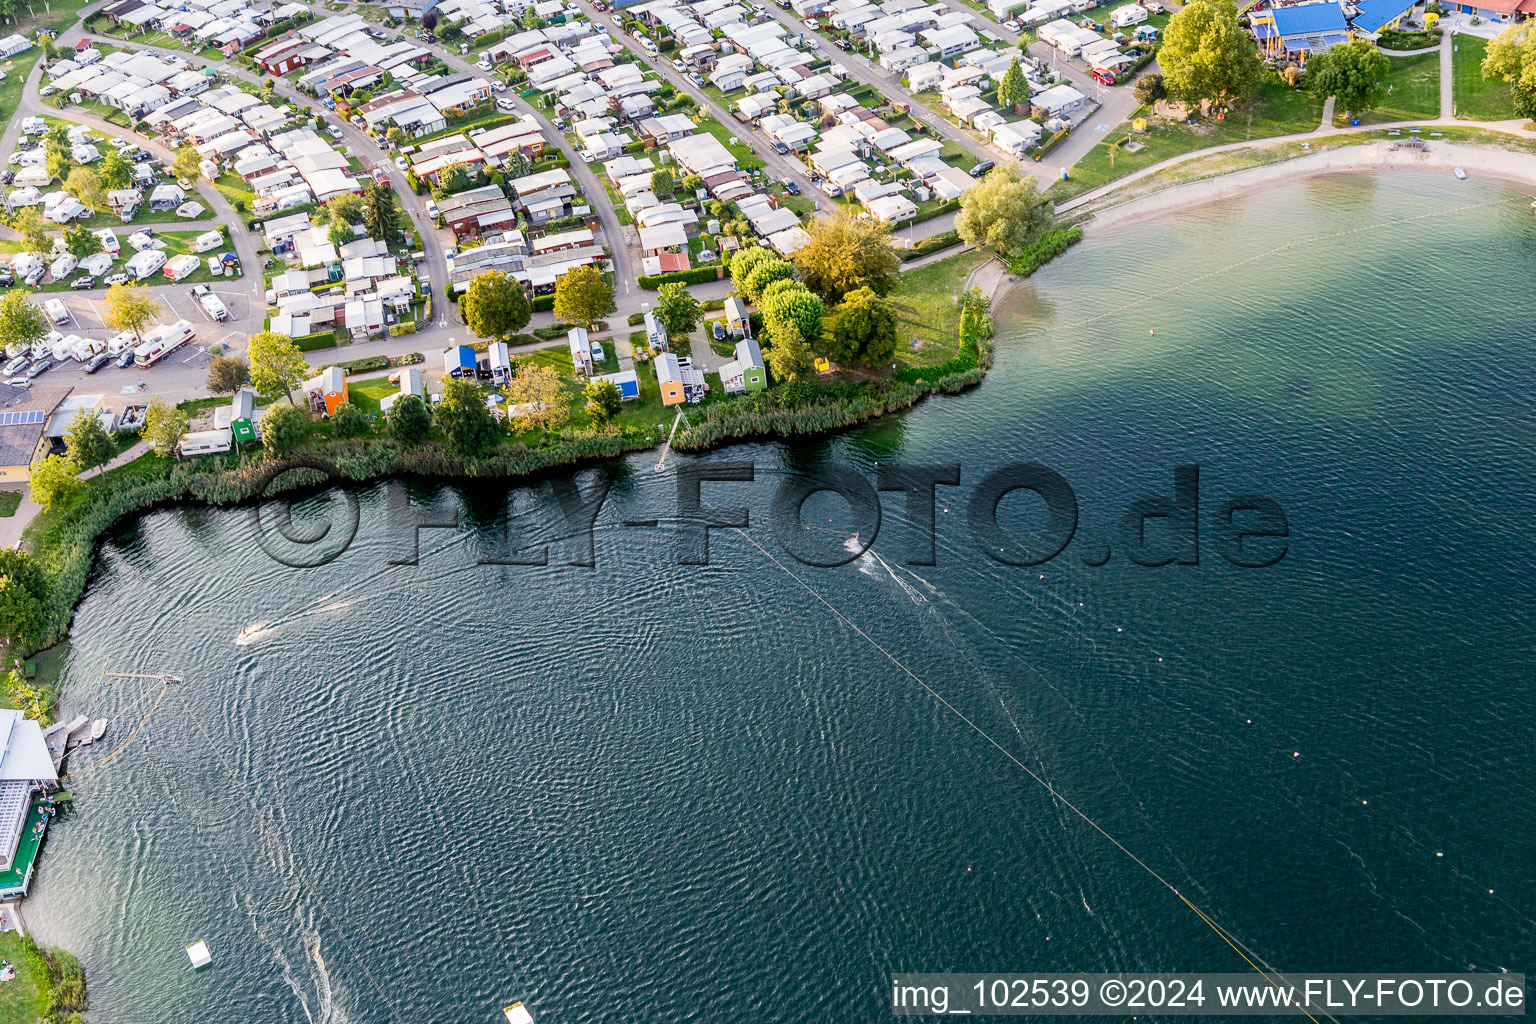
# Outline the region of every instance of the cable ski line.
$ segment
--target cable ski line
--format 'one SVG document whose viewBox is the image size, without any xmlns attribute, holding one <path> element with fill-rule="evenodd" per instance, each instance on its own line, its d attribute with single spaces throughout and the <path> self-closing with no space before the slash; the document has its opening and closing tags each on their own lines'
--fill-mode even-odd
<svg viewBox="0 0 1536 1024">
<path fill-rule="evenodd" d="M 1176 887 L 1085 812 L 1060 793 L 1052 784 L 1033 770 L 912 670 L 746 532 L 738 528 L 732 528 L 743 537 L 845 625 L 863 639 L 940 704 L 1038 784 L 1050 795 L 1096 831 L 1175 896 L 1257 973 L 1277 989 L 1283 989 L 1284 976 L 1255 953 L 1251 958 L 1241 942 L 1205 913 Z M 1316 1024 L 1318 1019 L 1302 1007 L 1302 1012 Z M 1330 1020 L 1337 1021 L 1324 1011 L 1319 1011 Z M 1262 968 L 1257 961 L 1266 963 Z"/>
</svg>

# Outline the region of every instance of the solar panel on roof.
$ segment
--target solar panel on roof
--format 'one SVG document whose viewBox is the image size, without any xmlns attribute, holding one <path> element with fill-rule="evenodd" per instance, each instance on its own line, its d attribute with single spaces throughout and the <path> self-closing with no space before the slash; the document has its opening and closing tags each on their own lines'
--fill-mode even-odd
<svg viewBox="0 0 1536 1024">
<path fill-rule="evenodd" d="M 40 423 L 45 419 L 45 412 L 38 410 L 29 410 L 25 411 L 18 411 L 0 412 L 0 426 Z"/>
</svg>

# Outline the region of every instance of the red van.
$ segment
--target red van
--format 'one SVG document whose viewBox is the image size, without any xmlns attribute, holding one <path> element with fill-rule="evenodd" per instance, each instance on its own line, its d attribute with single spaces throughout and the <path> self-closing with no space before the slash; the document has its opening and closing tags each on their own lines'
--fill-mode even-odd
<svg viewBox="0 0 1536 1024">
<path fill-rule="evenodd" d="M 1091 70 L 1091 74 L 1094 80 L 1105 85 L 1114 85 L 1116 81 L 1116 76 L 1112 71 L 1102 68 L 1095 67 Z"/>
</svg>

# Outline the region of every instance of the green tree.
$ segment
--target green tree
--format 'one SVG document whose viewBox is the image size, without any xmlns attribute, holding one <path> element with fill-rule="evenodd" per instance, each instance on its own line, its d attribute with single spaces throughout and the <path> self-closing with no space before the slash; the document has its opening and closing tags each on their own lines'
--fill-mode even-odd
<svg viewBox="0 0 1536 1024">
<path fill-rule="evenodd" d="M 1358 114 L 1378 107 L 1387 96 L 1386 79 L 1391 70 L 1390 59 L 1368 40 L 1358 39 L 1343 45 L 1336 45 L 1326 53 L 1314 55 L 1308 62 L 1304 79 L 1306 90 L 1321 98 L 1336 96 L 1336 105 L 1348 112 Z"/>
<path fill-rule="evenodd" d="M 351 225 L 344 222 L 337 222 L 333 221 L 329 227 L 327 235 L 328 239 L 338 250 L 344 245 L 355 240 L 356 236 Z"/>
<path fill-rule="evenodd" d="M 481 456 L 494 446 L 499 432 L 497 421 L 486 405 L 486 395 L 471 379 L 449 379 L 445 384 L 442 400 L 437 409 L 435 419 L 443 434 L 447 448 L 456 455 L 467 457 Z"/>
<path fill-rule="evenodd" d="M 559 320 L 589 326 L 615 311 L 614 287 L 605 280 L 601 270 L 595 265 L 590 264 L 569 270 L 557 280 L 553 306 L 554 316 Z"/>
<path fill-rule="evenodd" d="M 1133 93 L 1138 103 L 1150 107 L 1168 97 L 1164 78 L 1160 73 L 1150 72 L 1137 79 L 1133 87 Z"/>
<path fill-rule="evenodd" d="M 440 170 L 438 177 L 439 181 L 439 190 L 441 194 L 452 194 L 468 188 L 472 180 L 470 169 L 462 161 L 448 165 Z"/>
<path fill-rule="evenodd" d="M 686 337 L 695 331 L 702 317 L 702 306 L 691 294 L 686 285 L 679 282 L 663 284 L 659 289 L 656 316 L 663 323 L 670 337 Z"/>
<path fill-rule="evenodd" d="M 889 243 L 890 225 L 874 219 L 860 220 L 840 208 L 832 217 L 812 220 L 805 226 L 810 239 L 790 257 L 798 271 L 798 277 L 813 292 L 829 303 L 835 303 L 846 293 L 861 287 L 868 287 L 880 296 L 887 295 L 896 286 L 901 260 Z"/>
<path fill-rule="evenodd" d="M 760 303 L 767 288 L 776 282 L 791 279 L 794 274 L 794 267 L 782 259 L 775 258 L 757 263 L 746 277 L 741 290 L 750 303 Z"/>
<path fill-rule="evenodd" d="M 1018 58 L 1014 57 L 998 84 L 997 91 L 997 101 L 999 106 L 1005 109 L 1013 108 L 1019 105 L 1027 103 L 1030 97 L 1028 86 Z"/>
<path fill-rule="evenodd" d="M 779 256 L 768 249 L 758 245 L 735 252 L 731 258 L 729 270 L 735 290 L 745 296 L 747 294 L 745 282 L 754 270 L 761 264 L 768 261 L 779 261 Z"/>
<path fill-rule="evenodd" d="M 1510 85 L 1516 114 L 1528 118 L 1536 118 L 1536 21 L 1525 20 L 1514 24 L 1503 30 L 1487 44 L 1481 67 L 1483 79 L 1503 81 Z"/>
<path fill-rule="evenodd" d="M 291 404 L 287 405 L 275 405 L 267 408 L 260 421 L 260 435 L 262 445 L 267 454 L 276 457 L 290 451 L 303 440 L 311 420 L 308 412 Z"/>
<path fill-rule="evenodd" d="M 682 187 L 688 192 L 690 199 L 696 194 L 697 190 L 704 187 L 703 179 L 699 174 L 691 173 L 684 177 L 681 182 Z"/>
<path fill-rule="evenodd" d="M 793 324 L 804 338 L 819 337 L 822 320 L 825 314 L 825 305 L 821 299 L 798 281 L 786 280 L 775 283 L 765 290 L 759 304 L 765 327 L 770 337 L 774 337 L 784 324 Z"/>
<path fill-rule="evenodd" d="M 268 397 L 285 394 L 293 405 L 292 389 L 310 377 L 311 370 L 302 353 L 288 336 L 268 331 L 263 331 L 250 336 L 247 354 L 250 380 L 259 394 Z"/>
<path fill-rule="evenodd" d="M 764 360 L 775 379 L 782 381 L 796 381 L 808 374 L 814 364 L 814 353 L 797 326 L 792 322 L 777 323 L 767 335 L 769 344 L 764 353 Z"/>
<path fill-rule="evenodd" d="M 897 316 L 891 304 L 866 287 L 848 293 L 827 319 L 828 354 L 840 362 L 849 363 L 857 361 L 872 366 L 888 361 L 895 349 L 897 337 Z"/>
<path fill-rule="evenodd" d="M 532 315 L 531 305 L 522 284 L 500 271 L 485 271 L 473 278 L 459 300 L 461 314 L 466 324 L 478 337 L 502 340 L 526 326 Z"/>
<path fill-rule="evenodd" d="M 1241 26 L 1232 0 L 1192 0 L 1174 15 L 1166 28 L 1158 59 L 1169 96 L 1193 108 L 1205 102 L 1220 105 L 1230 104 L 1249 96 L 1260 82 L 1262 63 L 1253 40 Z"/>
<path fill-rule="evenodd" d="M 184 181 L 195 182 L 201 173 L 201 156 L 189 145 L 183 145 L 177 151 L 172 163 L 172 169 L 177 178 Z"/>
<path fill-rule="evenodd" d="M 81 201 L 92 214 L 107 209 L 108 204 L 101 180 L 96 171 L 89 167 L 77 166 L 70 170 L 62 186 L 64 191 Z"/>
<path fill-rule="evenodd" d="M 40 255 L 45 255 L 51 252 L 53 242 L 47 230 L 47 223 L 35 207 L 24 207 L 15 214 L 12 224 L 13 228 L 21 237 L 23 250 Z"/>
<path fill-rule="evenodd" d="M 80 469 L 93 469 L 110 461 L 116 453 L 116 446 L 111 436 L 102 425 L 98 417 L 82 409 L 76 412 L 66 429 L 65 438 L 66 451 L 69 458 Z"/>
<path fill-rule="evenodd" d="M 383 241 L 387 241 L 399 234 L 399 213 L 393 192 L 381 184 L 375 183 L 367 187 L 363 193 L 364 211 L 363 222 L 370 237 Z"/>
<path fill-rule="evenodd" d="M 595 422 L 608 422 L 621 411 L 623 399 L 618 387 L 613 381 L 601 378 L 595 378 L 588 381 L 583 390 L 586 397 L 585 411 Z"/>
<path fill-rule="evenodd" d="M 80 260 L 103 251 L 102 241 L 93 232 L 82 224 L 66 229 L 63 234 L 66 250 Z"/>
<path fill-rule="evenodd" d="M 366 413 L 349 401 L 339 405 L 331 417 L 331 429 L 334 436 L 343 439 L 363 436 L 370 431 L 371 425 Z"/>
<path fill-rule="evenodd" d="M 955 220 L 955 229 L 965 243 L 991 249 L 1000 254 L 1022 248 L 1054 223 L 1054 206 L 1040 192 L 1033 178 L 1021 177 L 1015 165 L 1007 164 L 991 170 L 980 184 L 966 191 L 961 198 L 961 209 Z"/>
<path fill-rule="evenodd" d="M 12 646 L 29 647 L 42 642 L 45 625 L 45 615 L 42 597 L 28 590 L 16 577 L 0 574 L 0 632 Z"/>
<path fill-rule="evenodd" d="M 246 385 L 250 379 L 249 367 L 242 358 L 230 356 L 216 356 L 211 359 L 208 369 L 207 389 L 217 394 L 222 393 L 232 394 Z"/>
<path fill-rule="evenodd" d="M 49 328 L 42 311 L 19 289 L 10 289 L 0 296 L 0 346 L 8 350 L 14 346 L 31 345 L 46 334 Z"/>
<path fill-rule="evenodd" d="M 65 456 L 50 454 L 39 460 L 33 461 L 30 466 L 29 494 L 32 501 L 45 510 L 51 510 L 68 504 L 85 491 L 86 484 L 78 479 L 79 466 Z"/>
<path fill-rule="evenodd" d="M 365 203 L 363 197 L 356 193 L 345 193 L 330 200 L 326 205 L 327 212 L 332 223 L 356 224 L 364 221 Z"/>
<path fill-rule="evenodd" d="M 505 389 L 508 402 L 519 410 L 514 416 L 513 422 L 517 429 L 531 429 L 536 425 L 544 432 L 564 422 L 571 412 L 566 400 L 564 379 L 549 365 L 537 365 L 530 361 L 524 361 L 518 365 L 512 378 Z"/>
<path fill-rule="evenodd" d="M 659 198 L 670 197 L 675 190 L 676 184 L 675 178 L 671 171 L 664 167 L 653 171 L 650 182 L 652 192 Z"/>
<path fill-rule="evenodd" d="M 97 173 L 102 186 L 109 190 L 127 189 L 134 183 L 133 164 L 116 149 L 108 147 L 97 167 Z"/>
<path fill-rule="evenodd" d="M 37 561 L 18 548 L 0 548 L 0 635 L 8 639 L 12 645 L 28 646 L 41 642 L 45 622 L 44 607 L 51 589 L 49 578 Z"/>
<path fill-rule="evenodd" d="M 387 427 L 391 439 L 400 444 L 408 446 L 420 445 L 426 438 L 431 428 L 431 414 L 426 404 L 420 397 L 413 395 L 406 395 L 397 400 L 392 406 L 387 417 Z"/>
<path fill-rule="evenodd" d="M 141 331 L 153 322 L 160 312 L 160 302 L 151 296 L 145 286 L 120 283 L 109 287 L 102 303 L 102 317 L 106 326 L 118 331 L 131 331 L 141 340 Z"/>
<path fill-rule="evenodd" d="M 156 455 L 165 459 L 175 455 L 177 447 L 188 428 L 188 416 L 156 395 L 149 400 L 144 416 L 141 437 L 150 444 Z"/>
</svg>

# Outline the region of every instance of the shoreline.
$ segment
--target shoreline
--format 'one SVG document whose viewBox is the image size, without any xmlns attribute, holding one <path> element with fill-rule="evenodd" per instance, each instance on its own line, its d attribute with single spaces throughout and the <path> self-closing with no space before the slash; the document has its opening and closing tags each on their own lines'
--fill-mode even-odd
<svg viewBox="0 0 1536 1024">
<path fill-rule="evenodd" d="M 1455 167 L 1464 168 L 1470 181 L 1480 175 L 1536 188 L 1536 156 L 1505 149 L 1429 139 L 1427 150 L 1400 149 L 1393 151 L 1387 141 L 1320 151 L 1291 159 L 1233 171 L 1198 180 L 1169 185 L 1165 188 L 1091 211 L 1085 226 L 1095 235 L 1156 217 L 1238 197 L 1269 186 L 1330 174 L 1350 174 L 1409 170 L 1454 172 Z"/>
</svg>

